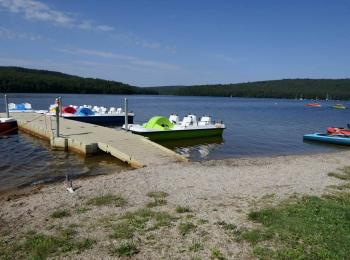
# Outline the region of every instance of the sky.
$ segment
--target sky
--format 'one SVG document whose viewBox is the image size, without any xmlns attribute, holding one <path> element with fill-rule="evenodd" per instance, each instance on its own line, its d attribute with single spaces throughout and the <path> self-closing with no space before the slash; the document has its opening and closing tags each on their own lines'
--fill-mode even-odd
<svg viewBox="0 0 350 260">
<path fill-rule="evenodd" d="M 59 71 L 70 74 L 119 81 L 138 86 L 152 86 L 233 83 L 290 78 L 350 78 L 350 0 L 171 0 L 0 0 L 0 66 L 16 66 Z"/>
</svg>

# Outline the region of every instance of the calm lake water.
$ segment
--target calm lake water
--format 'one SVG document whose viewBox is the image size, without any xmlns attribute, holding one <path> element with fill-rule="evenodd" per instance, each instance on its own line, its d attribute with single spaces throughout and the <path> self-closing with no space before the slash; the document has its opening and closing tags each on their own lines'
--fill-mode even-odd
<svg viewBox="0 0 350 260">
<path fill-rule="evenodd" d="M 344 110 L 337 110 L 330 107 L 337 102 L 329 101 L 320 101 L 322 108 L 310 108 L 304 106 L 311 101 L 272 99 L 258 99 L 214 97 L 145 96 L 141 95 L 131 96 L 107 95 L 61 95 L 64 104 L 70 104 L 81 105 L 85 104 L 122 107 L 125 96 L 129 101 L 129 109 L 135 112 L 135 122 L 144 122 L 154 115 L 162 115 L 167 117 L 172 113 L 176 113 L 182 117 L 189 113 L 193 113 L 199 116 L 209 113 L 216 120 L 225 122 L 227 128 L 222 139 L 218 138 L 206 140 L 192 140 L 188 142 L 168 142 L 162 144 L 194 160 L 216 159 L 234 157 L 282 155 L 314 153 L 335 151 L 345 149 L 345 147 L 303 142 L 302 137 L 305 133 L 322 132 L 329 126 L 346 126 L 350 121 L 350 109 Z M 60 178 L 68 171 L 77 176 L 103 174 L 122 169 L 124 166 L 107 156 L 100 156 L 97 161 L 69 153 L 50 150 L 47 143 L 24 134 L 20 133 L 5 139 L 0 139 L 0 189 L 3 187 L 23 185 Z M 15 103 L 30 102 L 34 109 L 47 109 L 49 105 L 53 103 L 58 94 L 9 94 L 10 101 Z M 4 101 L 0 99 L 0 110 L 4 111 Z M 341 102 L 349 107 L 350 102 Z"/>
</svg>

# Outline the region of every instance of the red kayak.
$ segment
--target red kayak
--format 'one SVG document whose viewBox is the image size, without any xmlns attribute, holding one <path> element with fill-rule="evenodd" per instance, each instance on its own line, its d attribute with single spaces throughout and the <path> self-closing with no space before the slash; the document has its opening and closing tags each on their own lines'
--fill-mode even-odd
<svg viewBox="0 0 350 260">
<path fill-rule="evenodd" d="M 335 135 L 345 135 L 350 136 L 350 129 L 335 127 L 331 127 L 327 128 L 327 130 L 328 134 Z"/>
<path fill-rule="evenodd" d="M 17 130 L 17 121 L 15 119 L 11 118 L 0 118 L 0 134 L 9 134 Z"/>
<path fill-rule="evenodd" d="M 320 107 L 322 106 L 318 103 L 309 103 L 304 106 L 311 107 Z"/>
</svg>

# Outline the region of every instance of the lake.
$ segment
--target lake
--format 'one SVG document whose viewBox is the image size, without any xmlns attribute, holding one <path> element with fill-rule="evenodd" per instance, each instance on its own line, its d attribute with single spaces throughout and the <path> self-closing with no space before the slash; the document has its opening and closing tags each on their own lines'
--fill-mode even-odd
<svg viewBox="0 0 350 260">
<path fill-rule="evenodd" d="M 172 113 L 178 114 L 181 118 L 189 113 L 199 116 L 210 114 L 214 120 L 223 121 L 227 128 L 224 132 L 223 138 L 213 138 L 206 140 L 194 140 L 183 142 L 165 142 L 164 145 L 193 160 L 201 160 L 237 157 L 283 155 L 329 152 L 346 149 L 345 147 L 305 142 L 301 139 L 305 133 L 324 132 L 328 126 L 345 126 L 349 122 L 350 110 L 338 110 L 330 107 L 337 102 L 329 101 L 318 101 L 323 106 L 319 108 L 312 108 L 304 106 L 308 101 L 277 99 L 263 99 L 216 97 L 180 97 L 176 96 L 114 95 L 53 94 L 9 94 L 10 102 L 18 103 L 27 102 L 31 103 L 34 109 L 47 109 L 49 105 L 54 103 L 56 96 L 62 96 L 63 105 L 73 104 L 78 105 L 89 104 L 93 105 L 122 107 L 125 96 L 129 101 L 129 109 L 135 113 L 135 122 L 144 122 L 154 115 L 162 115 L 167 117 Z M 108 156 L 101 155 L 95 164 L 95 159 L 83 158 L 74 154 L 55 151 L 51 151 L 47 143 L 22 133 L 0 140 L 0 189 L 5 187 L 23 185 L 44 181 L 56 180 L 62 178 L 67 170 L 72 171 L 74 176 L 104 174 L 124 169 L 124 166 Z M 4 112 L 4 100 L 0 99 L 0 110 Z M 349 107 L 350 102 L 341 102 Z"/>
</svg>

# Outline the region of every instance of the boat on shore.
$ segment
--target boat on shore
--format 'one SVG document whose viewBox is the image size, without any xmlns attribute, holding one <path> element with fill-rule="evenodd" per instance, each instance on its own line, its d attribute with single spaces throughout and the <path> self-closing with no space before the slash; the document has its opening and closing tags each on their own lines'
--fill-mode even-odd
<svg viewBox="0 0 350 260">
<path fill-rule="evenodd" d="M 13 133 L 17 131 L 17 120 L 16 120 L 13 118 L 0 118 L 0 135 L 9 134 Z"/>
<path fill-rule="evenodd" d="M 131 124 L 127 126 L 127 129 L 133 133 L 141 135 L 149 138 L 154 141 L 175 140 L 197 138 L 201 138 L 218 136 L 222 136 L 225 126 L 222 122 L 220 123 L 212 122 L 211 116 L 203 116 L 197 122 L 197 117 L 194 115 L 185 116 L 181 122 L 178 115 L 172 114 L 168 119 L 164 117 L 160 116 L 155 116 L 151 118 L 148 122 L 142 125 L 138 124 Z M 123 125 L 123 129 L 125 129 L 125 125 Z"/>
<path fill-rule="evenodd" d="M 327 129 L 327 133 L 321 133 L 307 134 L 303 136 L 303 140 L 308 140 L 321 142 L 334 144 L 343 145 L 350 145 L 350 129 L 346 128 L 338 127 L 328 127 Z"/>
<path fill-rule="evenodd" d="M 336 135 L 330 134 L 315 133 L 313 134 L 307 134 L 303 136 L 303 139 L 306 140 L 315 141 L 333 144 L 341 145 L 345 145 L 349 146 L 350 144 L 350 136 L 346 135 L 340 135 L 334 134 Z"/>
</svg>

